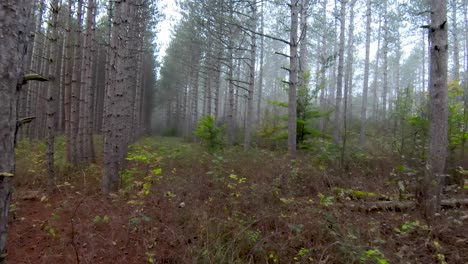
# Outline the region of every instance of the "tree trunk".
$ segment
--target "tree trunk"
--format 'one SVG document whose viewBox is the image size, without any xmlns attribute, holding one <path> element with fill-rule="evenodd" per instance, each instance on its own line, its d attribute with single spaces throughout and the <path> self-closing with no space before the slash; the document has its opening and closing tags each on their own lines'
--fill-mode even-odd
<svg viewBox="0 0 468 264">
<path fill-rule="evenodd" d="M 78 137 L 81 139 L 77 141 L 81 143 L 81 148 L 79 160 L 80 163 L 89 163 L 92 159 L 92 151 L 91 138 L 92 136 L 89 132 L 89 120 L 91 119 L 90 106 L 92 83 L 92 66 L 93 58 L 92 54 L 93 44 L 93 30 L 94 26 L 93 22 L 95 5 L 93 0 L 88 0 L 87 6 L 86 25 L 85 33 L 83 41 L 83 54 L 81 66 L 81 73 L 79 107 L 79 112 Z"/>
<path fill-rule="evenodd" d="M 372 84 L 373 92 L 373 97 L 372 112 L 373 118 L 376 122 L 378 119 L 378 95 L 377 97 L 378 91 L 378 76 L 381 51 L 380 53 L 381 45 L 381 19 L 380 17 L 379 23 L 377 41 L 378 41 L 377 48 L 375 63 L 374 67 L 373 86 Z"/>
<path fill-rule="evenodd" d="M 234 120 L 235 113 L 234 82 L 233 84 L 234 78 L 234 60 L 233 56 L 234 52 L 234 27 L 230 25 L 229 30 L 229 42 L 228 47 L 229 45 L 228 60 L 228 98 L 227 128 L 227 145 L 232 146 L 234 142 L 235 118 Z M 230 20 L 233 21 L 233 5 L 234 4 L 230 3 Z"/>
<path fill-rule="evenodd" d="M 71 29 L 73 12 L 72 9 L 73 0 L 67 0 L 68 13 L 68 17 L 65 28 L 66 32 L 65 39 L 65 43 L 66 49 L 64 53 L 65 60 L 65 64 L 64 91 L 64 113 L 66 145 L 66 157 L 68 162 L 72 161 L 73 154 L 72 151 L 74 142 L 72 141 L 71 122 L 71 98 L 72 80 L 73 62 L 71 54 L 72 54 L 73 50 L 72 33 Z"/>
<path fill-rule="evenodd" d="M 327 83 L 326 74 L 326 70 L 328 66 L 329 60 L 328 50 L 327 43 L 327 37 L 326 32 L 322 32 L 321 52 L 321 56 L 320 61 L 321 59 L 320 80 L 320 108 L 321 112 L 325 112 L 327 107 L 326 96 L 325 98 L 326 92 L 326 81 Z M 327 5 L 329 1 L 325 0 L 323 4 L 322 14 L 323 18 L 323 21 L 327 21 Z M 325 129 L 326 117 L 322 117 L 320 120 L 320 129 L 321 133 L 325 133 Z"/>
<path fill-rule="evenodd" d="M 245 127 L 244 144 L 244 149 L 245 151 L 249 150 L 251 142 L 252 134 L 252 129 L 254 112 L 253 101 L 254 97 L 255 79 L 256 53 L 257 46 L 256 41 L 256 34 L 251 34 L 250 52 L 249 69 L 249 86 L 247 98 L 246 123 Z M 251 17 L 250 21 L 251 25 L 251 31 L 256 33 L 257 23 L 257 4 L 256 0 L 252 0 L 250 4 L 251 10 Z"/>
<path fill-rule="evenodd" d="M 468 131 L 468 3 L 465 2 L 463 6 L 464 19 L 465 39 L 465 50 L 464 57 L 465 55 L 464 64 L 465 68 L 464 81 L 464 123 L 465 125 L 463 130 L 463 134 L 466 135 Z M 465 155 L 466 137 L 462 137 L 461 150 L 461 160 L 465 160 Z"/>
<path fill-rule="evenodd" d="M 288 149 L 290 158 L 293 159 L 296 157 L 296 152 L 297 144 L 296 140 L 297 132 L 297 95 L 298 73 L 298 32 L 299 0 L 291 0 L 290 3 L 291 25 L 290 38 L 290 42 L 289 46 L 290 52 L 289 85 L 288 98 Z"/>
<path fill-rule="evenodd" d="M 78 24 L 75 31 L 74 60 L 73 64 L 72 77 L 71 88 L 70 111 L 70 137 L 69 141 L 71 145 L 71 159 L 69 162 L 74 165 L 80 164 L 81 151 L 82 143 L 78 136 L 79 118 L 79 100 L 81 83 L 80 79 L 81 71 L 81 63 L 83 54 L 82 49 L 82 33 L 81 29 L 82 21 L 82 12 L 83 0 L 78 0 L 77 7 L 77 22 Z"/>
<path fill-rule="evenodd" d="M 336 99 L 335 114 L 335 118 L 334 122 L 335 126 L 333 137 L 335 143 L 338 144 L 341 142 L 342 130 L 342 112 L 341 108 L 342 100 L 343 78 L 344 72 L 344 61 L 345 39 L 345 33 L 346 11 L 346 6 L 347 2 L 342 1 L 340 11 L 340 26 L 339 49 L 339 55 L 337 80 L 336 91 Z"/>
<path fill-rule="evenodd" d="M 104 138 L 104 173 L 102 183 L 102 190 L 104 194 L 108 194 L 112 192 L 117 192 L 119 187 L 119 174 L 122 155 L 124 141 L 124 124 L 122 124 L 124 97 L 125 84 L 124 79 L 124 57 L 122 52 L 124 39 L 123 38 L 127 2 L 116 1 L 113 5 L 113 23 L 110 43 L 109 62 L 110 67 L 108 76 L 109 80 L 106 89 L 105 127 L 103 128 Z M 111 0 L 108 2 L 114 2 Z"/>
<path fill-rule="evenodd" d="M 384 126 L 385 127 L 386 127 L 387 113 L 387 109 L 388 87 L 388 48 L 389 44 L 388 29 L 387 7 L 388 1 L 386 0 L 384 2 L 384 42 L 382 50 L 383 54 L 383 78 L 382 105 L 382 119 Z"/>
<path fill-rule="evenodd" d="M 345 163 L 346 148 L 347 138 L 347 129 L 348 121 L 352 116 L 352 109 L 349 104 L 351 100 L 351 95 L 353 75 L 353 64 L 354 56 L 353 58 L 354 38 L 354 10 L 355 0 L 350 3 L 350 23 L 348 36 L 347 51 L 347 62 L 345 75 L 344 80 L 344 95 L 343 128 L 342 145 L 341 164 L 344 165 Z"/>
<path fill-rule="evenodd" d="M 458 81 L 460 81 L 460 61 L 458 36 L 457 15 L 457 0 L 451 0 L 452 16 L 452 23 L 451 28 L 453 36 L 453 59 L 454 63 L 453 76 L 453 80 Z"/>
<path fill-rule="evenodd" d="M 370 49 L 371 31 L 372 9 L 371 0 L 367 0 L 366 3 L 367 7 L 366 16 L 366 35 L 365 54 L 364 71 L 363 90 L 361 110 L 361 117 L 360 123 L 361 125 L 360 130 L 359 145 L 364 146 L 366 142 L 366 137 L 367 115 L 368 94 L 369 82 L 369 72 L 370 64 L 369 66 L 370 56 Z"/>
<path fill-rule="evenodd" d="M 15 174 L 15 146 L 17 127 L 17 104 L 19 92 L 22 84 L 23 68 L 27 58 L 27 46 L 29 35 L 24 33 L 28 32 L 31 0 L 5 0 L 0 6 L 0 14 L 2 14 L 0 26 L 0 36 L 2 36 L 0 43 L 1 58 L 0 69 L 1 75 L 0 80 L 0 185 L 0 263 L 5 263 L 7 245 L 8 223 L 8 219 L 14 172 Z"/>
<path fill-rule="evenodd" d="M 257 111 L 256 120 L 257 120 L 256 124 L 257 130 L 260 126 L 261 122 L 261 113 L 262 99 L 264 76 L 264 51 L 265 47 L 264 42 L 264 35 L 263 37 L 264 31 L 264 3 L 262 0 L 261 5 L 261 16 L 260 35 L 261 33 L 260 40 L 260 57 L 259 74 L 258 81 L 259 79 L 258 92 Z"/>
<path fill-rule="evenodd" d="M 440 181 L 445 171 L 448 141 L 447 135 L 448 121 L 447 80 L 448 49 L 447 36 L 447 8 L 446 0 L 431 0 L 431 7 L 430 44 L 430 84 L 429 88 L 430 100 L 430 116 L 429 139 L 429 151 L 427 161 L 425 174 L 422 183 L 421 212 L 424 217 L 431 219 L 440 209 Z"/>
<path fill-rule="evenodd" d="M 59 0 L 53 0 L 50 5 L 51 13 L 49 24 L 50 28 L 50 35 L 49 40 L 50 44 L 50 53 L 48 61 L 49 63 L 48 67 L 49 69 L 48 74 L 49 78 L 47 94 L 47 157 L 48 179 L 48 191 L 52 192 L 55 187 L 54 149 L 56 128 L 57 99 L 55 96 L 58 89 L 59 76 L 56 75 L 58 62 L 57 50 L 58 46 L 58 26 Z"/>
</svg>

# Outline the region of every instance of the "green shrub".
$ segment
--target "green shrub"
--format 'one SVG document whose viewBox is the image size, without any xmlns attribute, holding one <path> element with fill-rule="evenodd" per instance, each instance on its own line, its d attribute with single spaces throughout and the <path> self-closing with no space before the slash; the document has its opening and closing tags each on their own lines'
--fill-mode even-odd
<svg viewBox="0 0 468 264">
<path fill-rule="evenodd" d="M 205 145 L 210 152 L 215 152 L 223 147 L 223 136 L 222 136 L 224 129 L 223 127 L 217 127 L 213 116 L 209 115 L 199 121 L 197 129 L 195 135 L 202 139 L 203 139 Z"/>
</svg>

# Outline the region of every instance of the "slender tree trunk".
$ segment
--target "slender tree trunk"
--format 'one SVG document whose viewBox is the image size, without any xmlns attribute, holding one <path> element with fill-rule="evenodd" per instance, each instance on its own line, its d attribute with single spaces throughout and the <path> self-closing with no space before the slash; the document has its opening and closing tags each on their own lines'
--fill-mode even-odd
<svg viewBox="0 0 468 264">
<path fill-rule="evenodd" d="M 73 64 L 71 89 L 70 112 L 70 133 L 71 153 L 71 159 L 69 162 L 74 165 L 76 165 L 80 163 L 82 143 L 78 136 L 79 118 L 79 100 L 81 83 L 80 79 L 82 56 L 83 56 L 82 47 L 82 33 L 81 29 L 82 23 L 82 14 L 83 0 L 78 0 L 77 7 L 77 21 L 78 25 L 75 31 L 74 60 Z"/>
<path fill-rule="evenodd" d="M 234 89 L 234 60 L 233 56 L 234 52 L 234 30 L 233 26 L 229 26 L 229 47 L 230 51 L 228 53 L 228 95 L 228 102 L 227 125 L 227 145 L 232 146 L 234 142 L 235 119 L 234 118 L 235 106 Z M 233 21 L 233 5 L 234 4 L 230 3 L 230 20 Z"/>
<path fill-rule="evenodd" d="M 342 130 L 342 112 L 341 108 L 342 100 L 343 81 L 344 69 L 344 61 L 345 39 L 345 33 L 346 11 L 346 6 L 347 2 L 342 1 L 340 11 L 340 26 L 339 49 L 339 53 L 337 82 L 336 91 L 335 121 L 334 119 L 335 128 L 333 134 L 333 138 L 336 144 L 338 144 L 341 142 Z"/>
<path fill-rule="evenodd" d="M 347 136 L 347 130 L 348 120 L 352 115 L 352 108 L 349 107 L 349 102 L 351 101 L 350 96 L 350 91 L 352 86 L 353 72 L 353 62 L 354 34 L 354 8 L 355 0 L 350 3 L 350 22 L 347 47 L 347 62 L 345 75 L 344 80 L 344 102 L 343 128 L 342 145 L 341 164 L 344 165 L 345 163 L 346 150 Z"/>
<path fill-rule="evenodd" d="M 251 34 L 250 56 L 249 65 L 249 86 L 247 100 L 246 123 L 245 127 L 244 144 L 244 149 L 245 151 L 249 150 L 251 142 L 252 136 L 252 130 L 254 111 L 253 103 L 254 98 L 255 78 L 256 54 L 257 45 L 256 42 L 256 34 Z M 251 21 L 250 19 L 251 27 L 251 31 L 256 33 L 257 23 L 257 4 L 256 0 L 251 0 L 250 6 L 251 8 Z"/>
<path fill-rule="evenodd" d="M 260 40 L 260 59 L 258 83 L 259 83 L 258 88 L 258 92 L 257 111 L 256 120 L 257 120 L 256 124 L 257 130 L 260 126 L 261 122 L 261 113 L 262 99 L 264 76 L 264 49 L 265 49 L 263 33 L 264 35 L 264 3 L 262 0 L 261 5 L 261 12 L 260 33 L 261 33 Z"/>
<path fill-rule="evenodd" d="M 67 0 L 68 13 L 68 17 L 65 28 L 66 32 L 65 37 L 65 43 L 66 49 L 64 53 L 65 60 L 65 64 L 64 91 L 64 113 L 65 125 L 66 147 L 66 157 L 68 162 L 72 161 L 73 154 L 72 151 L 74 142 L 72 141 L 71 120 L 71 100 L 72 80 L 73 62 L 71 54 L 73 53 L 72 31 L 71 27 L 73 14 L 72 8 L 73 0 Z"/>
<path fill-rule="evenodd" d="M 92 146 L 89 131 L 89 120 L 91 119 L 90 112 L 90 97 L 92 86 L 92 65 L 93 59 L 92 55 L 93 43 L 93 27 L 94 9 L 95 7 L 94 0 L 88 0 L 87 7 L 85 36 L 83 42 L 83 55 L 81 67 L 80 95 L 79 102 L 79 114 L 78 135 L 79 139 L 78 142 L 81 142 L 80 163 L 89 163 L 92 159 Z"/>
<path fill-rule="evenodd" d="M 387 110 L 388 87 L 388 59 L 389 43 L 389 39 L 387 11 L 387 7 L 388 1 L 384 0 L 384 33 L 383 56 L 383 81 L 382 104 L 382 119 L 384 126 L 386 128 Z"/>
<path fill-rule="evenodd" d="M 97 51 L 96 34 L 96 29 L 97 3 L 93 0 L 89 0 L 88 7 L 92 17 L 88 20 L 91 24 L 91 31 L 89 53 L 90 53 L 89 60 L 89 67 L 87 73 L 87 79 L 86 102 L 86 116 L 85 141 L 87 151 L 87 158 L 88 162 L 94 162 L 95 158 L 93 132 L 94 123 L 93 112 L 94 107 L 93 104 L 96 88 L 93 81 L 93 77 L 94 67 L 98 68 L 98 56 L 96 56 Z M 97 74 L 94 78 L 98 78 Z"/>
<path fill-rule="evenodd" d="M 371 0 L 367 0 L 366 3 L 367 7 L 366 16 L 366 33 L 365 56 L 363 88 L 362 102 L 361 109 L 361 117 L 360 123 L 361 125 L 360 130 L 359 145 L 364 146 L 366 142 L 366 135 L 367 117 L 368 95 L 369 82 L 370 54 L 371 27 L 372 15 L 372 7 Z"/>
<path fill-rule="evenodd" d="M 297 144 L 296 140 L 297 130 L 297 95 L 298 73 L 298 32 L 299 0 L 291 0 L 290 2 L 291 26 L 289 46 L 290 55 L 289 81 L 288 102 L 288 149 L 290 158 L 293 159 L 296 157 L 296 152 Z"/>
<path fill-rule="evenodd" d="M 50 44 L 49 66 L 48 64 L 49 72 L 48 70 L 49 79 L 47 93 L 47 157 L 48 179 L 48 191 L 52 192 L 55 187 L 54 149 L 55 143 L 57 102 L 55 96 L 58 89 L 59 76 L 56 75 L 58 62 L 57 49 L 58 51 L 58 28 L 59 0 L 53 0 L 50 5 L 51 10 L 51 14 L 49 22 L 50 29 L 49 46 Z"/>
<path fill-rule="evenodd" d="M 422 33 L 422 46 L 423 44 L 422 51 L 422 81 L 421 86 L 422 84 L 422 90 L 421 88 L 422 93 L 426 92 L 426 54 L 428 51 L 426 48 L 426 42 L 427 38 L 426 35 L 428 34 L 426 30 L 423 30 Z"/>
<path fill-rule="evenodd" d="M 463 6 L 464 19 L 464 23 L 465 35 L 464 34 L 465 42 L 465 50 L 464 57 L 465 55 L 464 64 L 465 71 L 464 78 L 464 123 L 465 125 L 463 130 L 463 134 L 466 135 L 468 131 L 468 3 L 465 2 Z M 466 140 L 466 136 L 464 136 L 463 138 L 462 136 L 461 153 L 461 160 L 466 160 L 465 157 Z"/>
<path fill-rule="evenodd" d="M 453 80 L 458 81 L 460 80 L 460 63 L 459 46 L 458 35 L 457 14 L 457 0 L 451 0 L 452 17 L 452 21 L 451 28 L 453 36 L 453 59 L 454 63 L 453 76 Z"/>
<path fill-rule="evenodd" d="M 325 112 L 327 107 L 326 97 L 326 71 L 329 61 L 328 49 L 327 44 L 327 36 L 326 32 L 323 32 L 322 35 L 321 50 L 321 66 L 320 73 L 321 77 L 320 82 L 320 108 L 322 112 Z M 327 7 L 328 1 L 324 0 L 322 13 L 323 21 L 327 21 Z M 320 129 L 321 133 L 325 133 L 325 129 L 326 117 L 322 117 L 320 120 Z"/>
<path fill-rule="evenodd" d="M 44 14 L 46 7 L 45 0 L 39 0 L 38 4 L 39 10 L 36 19 L 35 31 L 33 35 L 34 36 L 33 40 L 32 53 L 29 67 L 28 71 L 31 72 L 39 73 L 40 69 L 41 53 L 41 49 L 45 51 L 43 43 L 45 40 L 43 35 L 41 34 Z M 32 124 L 28 125 L 28 137 L 33 138 L 34 136 L 36 124 L 40 117 L 37 115 L 36 108 L 36 104 L 38 96 L 38 88 L 39 84 L 34 82 L 27 83 L 27 109 L 26 111 L 28 116 L 36 116 L 37 118 L 36 122 Z"/>
<path fill-rule="evenodd" d="M 379 23 L 377 40 L 378 40 L 376 57 L 375 62 L 374 68 L 373 85 L 372 84 L 373 92 L 373 103 L 372 108 L 373 118 L 376 122 L 378 119 L 378 96 L 377 98 L 378 90 L 378 77 L 380 60 L 381 51 L 380 53 L 381 47 L 381 19 L 380 17 Z"/>
</svg>

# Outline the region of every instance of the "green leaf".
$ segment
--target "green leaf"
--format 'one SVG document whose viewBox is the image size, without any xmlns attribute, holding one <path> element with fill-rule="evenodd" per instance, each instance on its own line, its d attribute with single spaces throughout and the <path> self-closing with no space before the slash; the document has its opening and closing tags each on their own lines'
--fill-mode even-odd
<svg viewBox="0 0 468 264">
<path fill-rule="evenodd" d="M 269 99 L 268 104 L 272 104 L 273 105 L 282 107 L 287 108 L 288 108 L 288 103 L 275 100 L 270 100 Z"/>
<path fill-rule="evenodd" d="M 110 217 L 106 215 L 103 217 L 103 222 L 108 223 L 110 221 Z"/>
</svg>

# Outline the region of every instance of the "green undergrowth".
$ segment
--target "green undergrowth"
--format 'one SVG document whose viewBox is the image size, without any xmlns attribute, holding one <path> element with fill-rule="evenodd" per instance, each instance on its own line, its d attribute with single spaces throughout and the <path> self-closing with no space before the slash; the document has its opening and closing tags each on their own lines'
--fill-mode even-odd
<svg viewBox="0 0 468 264">
<path fill-rule="evenodd" d="M 130 191 L 124 194 L 130 203 L 140 203 L 141 208 L 155 200 L 161 207 L 169 218 L 160 220 L 174 232 L 173 243 L 181 243 L 179 249 L 172 252 L 180 262 L 197 263 L 394 263 L 406 260 L 415 262 L 415 255 L 396 254 L 398 248 L 396 240 L 409 236 L 395 230 L 408 222 L 409 215 L 393 215 L 389 224 L 395 226 L 390 235 L 380 219 L 365 215 L 349 215 L 354 213 L 335 205 L 346 201 L 336 199 L 346 197 L 350 200 L 389 200 L 390 196 L 379 194 L 390 192 L 397 198 L 398 193 L 396 188 L 387 191 L 372 187 L 380 182 L 384 185 L 385 179 L 369 178 L 369 176 L 349 175 L 345 176 L 334 175 L 328 163 L 318 162 L 315 156 L 302 156 L 294 161 L 287 160 L 282 152 L 254 148 L 246 154 L 241 147 L 206 151 L 203 145 L 185 143 L 174 138 L 145 138 L 132 146 L 127 158 L 129 167 L 135 177 Z M 142 154 L 153 160 L 148 167 L 145 158 L 137 160 Z M 366 156 L 365 163 L 368 168 L 373 167 L 371 158 Z M 149 187 L 148 195 L 137 195 Z M 413 235 L 430 232 L 424 229 L 419 233 L 409 233 Z M 346 189 L 338 186 L 353 186 Z M 432 258 L 437 259 L 437 254 L 433 254 Z"/>
<path fill-rule="evenodd" d="M 255 148 L 246 153 L 241 146 L 221 149 L 207 149 L 205 145 L 186 143 L 180 139 L 163 137 L 147 137 L 130 146 L 124 168 L 121 172 L 121 186 L 119 195 L 113 201 L 129 208 L 128 221 L 129 231 L 145 243 L 145 254 L 154 262 L 161 261 L 161 246 L 167 259 L 169 255 L 173 263 L 407 263 L 443 263 L 439 260 L 450 258 L 455 246 L 440 238 L 412 212 L 404 213 L 389 212 L 369 213 L 355 212 L 345 206 L 348 201 L 387 200 L 391 197 L 398 197 L 398 188 L 390 183 L 391 165 L 387 172 L 380 166 L 381 156 L 377 159 L 365 154 L 353 155 L 357 165 L 344 173 L 333 168 L 334 153 L 300 154 L 295 161 L 288 160 L 284 152 Z M 43 157 L 36 155 L 45 148 L 40 144 L 24 145 L 22 141 L 18 150 L 23 168 L 43 168 Z M 413 245 L 430 245 L 430 250 L 418 248 L 424 255 L 411 250 Z M 98 190 L 100 181 L 87 181 L 87 188 Z M 104 225 L 103 215 L 93 215 L 96 225 Z M 358 169 L 366 167 L 366 172 L 360 175 Z M 31 162 L 36 166 L 26 166 L 27 162 Z M 165 230 L 162 234 L 158 229 Z"/>
</svg>

